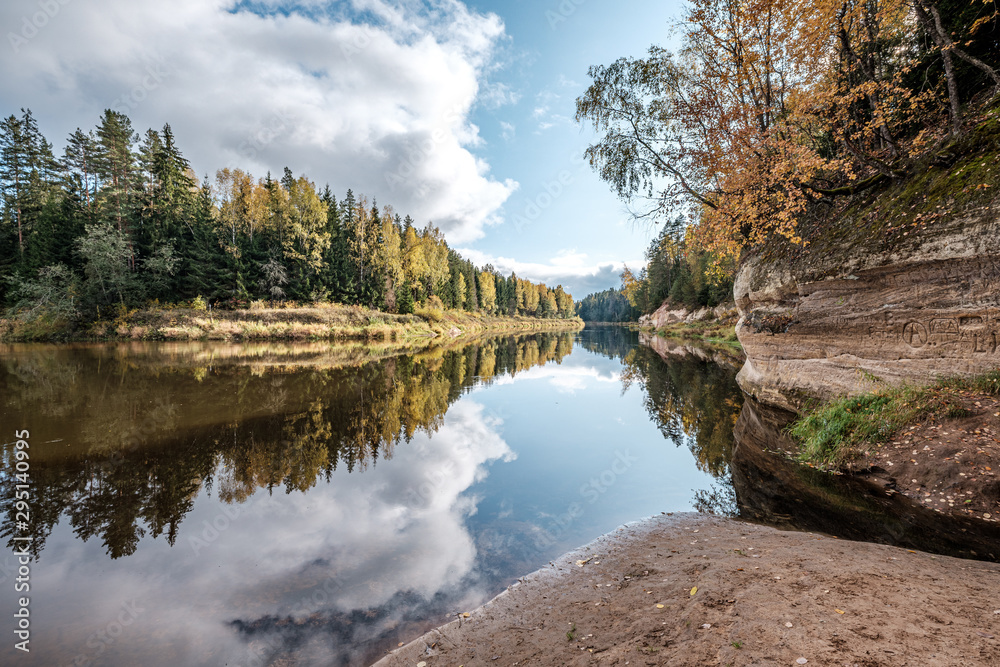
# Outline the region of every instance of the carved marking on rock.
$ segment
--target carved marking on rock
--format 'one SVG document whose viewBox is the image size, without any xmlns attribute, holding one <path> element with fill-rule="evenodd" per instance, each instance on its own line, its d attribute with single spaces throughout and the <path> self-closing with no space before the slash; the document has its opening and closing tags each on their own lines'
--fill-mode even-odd
<svg viewBox="0 0 1000 667">
<path fill-rule="evenodd" d="M 997 334 L 992 332 L 988 334 L 975 334 L 974 339 L 973 352 L 981 354 L 993 354 L 997 349 Z"/>
<path fill-rule="evenodd" d="M 911 347 L 916 348 L 921 348 L 927 343 L 928 337 L 927 328 L 920 322 L 911 321 L 904 326 L 902 334 L 902 340 Z"/>
<path fill-rule="evenodd" d="M 933 335 L 942 335 L 946 336 L 957 335 L 959 331 L 958 323 L 954 319 L 946 318 L 939 318 L 930 321 L 930 333 Z"/>
<path fill-rule="evenodd" d="M 775 372 L 778 367 L 778 356 L 772 354 L 768 359 L 765 368 L 767 372 Z"/>
</svg>

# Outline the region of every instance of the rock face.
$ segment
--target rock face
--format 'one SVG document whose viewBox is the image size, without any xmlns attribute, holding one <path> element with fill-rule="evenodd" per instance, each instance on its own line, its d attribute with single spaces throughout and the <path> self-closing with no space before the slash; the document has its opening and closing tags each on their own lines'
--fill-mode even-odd
<svg viewBox="0 0 1000 667">
<path fill-rule="evenodd" d="M 736 332 L 748 358 L 737 379 L 743 389 L 760 401 L 796 411 L 807 401 L 871 390 L 883 383 L 926 382 L 938 376 L 975 374 L 1000 367 L 1000 200 L 961 215 L 944 216 L 930 228 L 901 236 L 891 243 L 883 239 L 811 249 L 791 261 L 751 257 L 740 266 L 733 291 L 741 317 Z"/>
<path fill-rule="evenodd" d="M 722 304 L 714 308 L 703 308 L 693 311 L 682 308 L 673 308 L 669 303 L 665 303 L 651 314 L 640 316 L 639 321 L 640 326 L 647 328 L 659 329 L 676 323 L 690 323 L 712 319 L 718 320 L 736 316 L 737 312 L 732 304 Z"/>
</svg>

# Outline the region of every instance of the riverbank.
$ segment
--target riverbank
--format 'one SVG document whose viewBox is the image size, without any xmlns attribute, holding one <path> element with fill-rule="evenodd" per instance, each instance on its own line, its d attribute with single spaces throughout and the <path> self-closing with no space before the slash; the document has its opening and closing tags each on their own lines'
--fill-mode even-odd
<svg viewBox="0 0 1000 667">
<path fill-rule="evenodd" d="M 663 337 L 686 341 L 700 341 L 715 345 L 723 346 L 742 351 L 736 332 L 736 325 L 739 319 L 739 314 L 734 303 L 722 304 L 714 308 L 702 308 L 694 311 L 684 308 L 675 308 L 668 301 L 651 314 L 642 316 L 639 321 L 639 325 L 642 330 Z"/>
<path fill-rule="evenodd" d="M 415 315 L 396 315 L 360 307 L 335 304 L 317 304 L 307 307 L 235 309 L 231 310 L 172 307 L 149 308 L 119 312 L 113 319 L 104 319 L 72 331 L 56 329 L 44 331 L 24 326 L 16 320 L 0 320 L 0 342 L 17 342 L 31 340 L 118 341 L 129 340 L 161 340 L 180 341 L 203 340 L 227 341 L 283 340 L 383 341 L 401 342 L 445 336 L 452 337 L 483 333 L 514 333 L 549 330 L 579 330 L 584 326 L 580 319 L 547 319 L 527 317 L 503 317 L 474 312 L 424 308 Z"/>
<path fill-rule="evenodd" d="M 883 545 L 849 542 L 811 533 L 787 532 L 728 519 L 695 514 L 676 514 L 627 525 L 529 575 L 484 606 L 404 646 L 376 663 L 377 667 L 453 665 L 669 665 L 683 667 L 710 665 L 997 665 L 1000 607 L 994 592 L 1000 583 L 1000 565 L 932 555 Z"/>
<path fill-rule="evenodd" d="M 926 386 L 883 387 L 868 393 L 839 399 L 804 412 L 788 429 L 795 446 L 784 453 L 810 465 L 832 469 L 871 481 L 943 514 L 975 517 L 990 522 L 1000 522 L 1000 402 L 1000 370 L 977 376 L 942 380 Z"/>
</svg>

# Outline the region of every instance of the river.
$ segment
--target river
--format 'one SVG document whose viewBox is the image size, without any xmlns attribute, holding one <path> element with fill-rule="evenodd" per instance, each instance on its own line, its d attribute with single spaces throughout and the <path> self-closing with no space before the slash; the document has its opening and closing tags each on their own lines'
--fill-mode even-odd
<svg viewBox="0 0 1000 667">
<path fill-rule="evenodd" d="M 0 390 L 5 444 L 0 495 L 7 551 L 0 556 L 0 614 L 10 620 L 29 596 L 30 654 L 15 650 L 11 632 L 0 646 L 0 663 L 35 665 L 363 665 L 428 629 L 473 609 L 548 560 L 631 521 L 663 512 L 708 511 L 800 528 L 848 533 L 863 514 L 863 530 L 877 541 L 926 540 L 928 516 L 875 499 L 854 515 L 858 502 L 838 502 L 827 481 L 790 483 L 787 461 L 734 442 L 734 429 L 744 442 L 781 438 L 743 397 L 734 380 L 738 365 L 710 356 L 652 349 L 626 328 L 596 328 L 578 332 L 483 338 L 404 355 L 325 343 L 20 345 L 0 347 Z M 18 516 L 16 431 L 27 430 L 28 520 Z M 1000 540 L 987 536 L 984 543 L 931 545 L 942 552 L 981 556 Z M 29 592 L 15 593 L 20 563 L 12 550 L 30 544 Z"/>
</svg>

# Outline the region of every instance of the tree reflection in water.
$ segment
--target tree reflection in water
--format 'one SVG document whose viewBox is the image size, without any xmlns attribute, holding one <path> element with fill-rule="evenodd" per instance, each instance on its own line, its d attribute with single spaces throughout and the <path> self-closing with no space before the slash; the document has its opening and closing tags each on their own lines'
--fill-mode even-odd
<svg viewBox="0 0 1000 667">
<path fill-rule="evenodd" d="M 37 559 L 55 525 L 64 514 L 81 540 L 99 536 L 112 559 L 130 555 L 144 536 L 163 537 L 173 546 L 181 524 L 203 487 L 227 503 L 243 503 L 260 488 L 288 493 L 309 489 L 341 467 L 355 472 L 392 457 L 394 449 L 420 431 L 435 433 L 450 405 L 474 386 L 564 358 L 572 350 L 573 334 L 542 333 L 526 336 L 485 339 L 394 357 L 351 346 L 263 344 L 255 345 L 156 345 L 6 346 L 0 359 L 0 385 L 5 423 L 32 424 L 31 551 Z M 15 480 L 4 474 L 0 480 L 0 500 L 5 516 L 3 537 L 13 538 Z M 12 470 L 11 448 L 4 446 L 4 470 Z"/>
<path fill-rule="evenodd" d="M 590 351 L 622 360 L 624 367 L 622 381 L 624 391 L 634 384 L 642 388 L 647 412 L 667 440 L 686 445 L 695 457 L 699 469 L 710 474 L 719 481 L 711 489 L 696 492 L 694 504 L 698 511 L 735 516 L 738 512 L 729 466 L 733 447 L 733 430 L 743 405 L 743 395 L 735 380 L 738 365 L 713 361 L 710 355 L 691 354 L 693 348 L 666 343 L 653 337 L 641 336 L 643 345 L 636 346 L 636 334 L 623 327 L 608 327 L 609 331 L 598 337 L 583 340 L 582 345 Z"/>
</svg>

